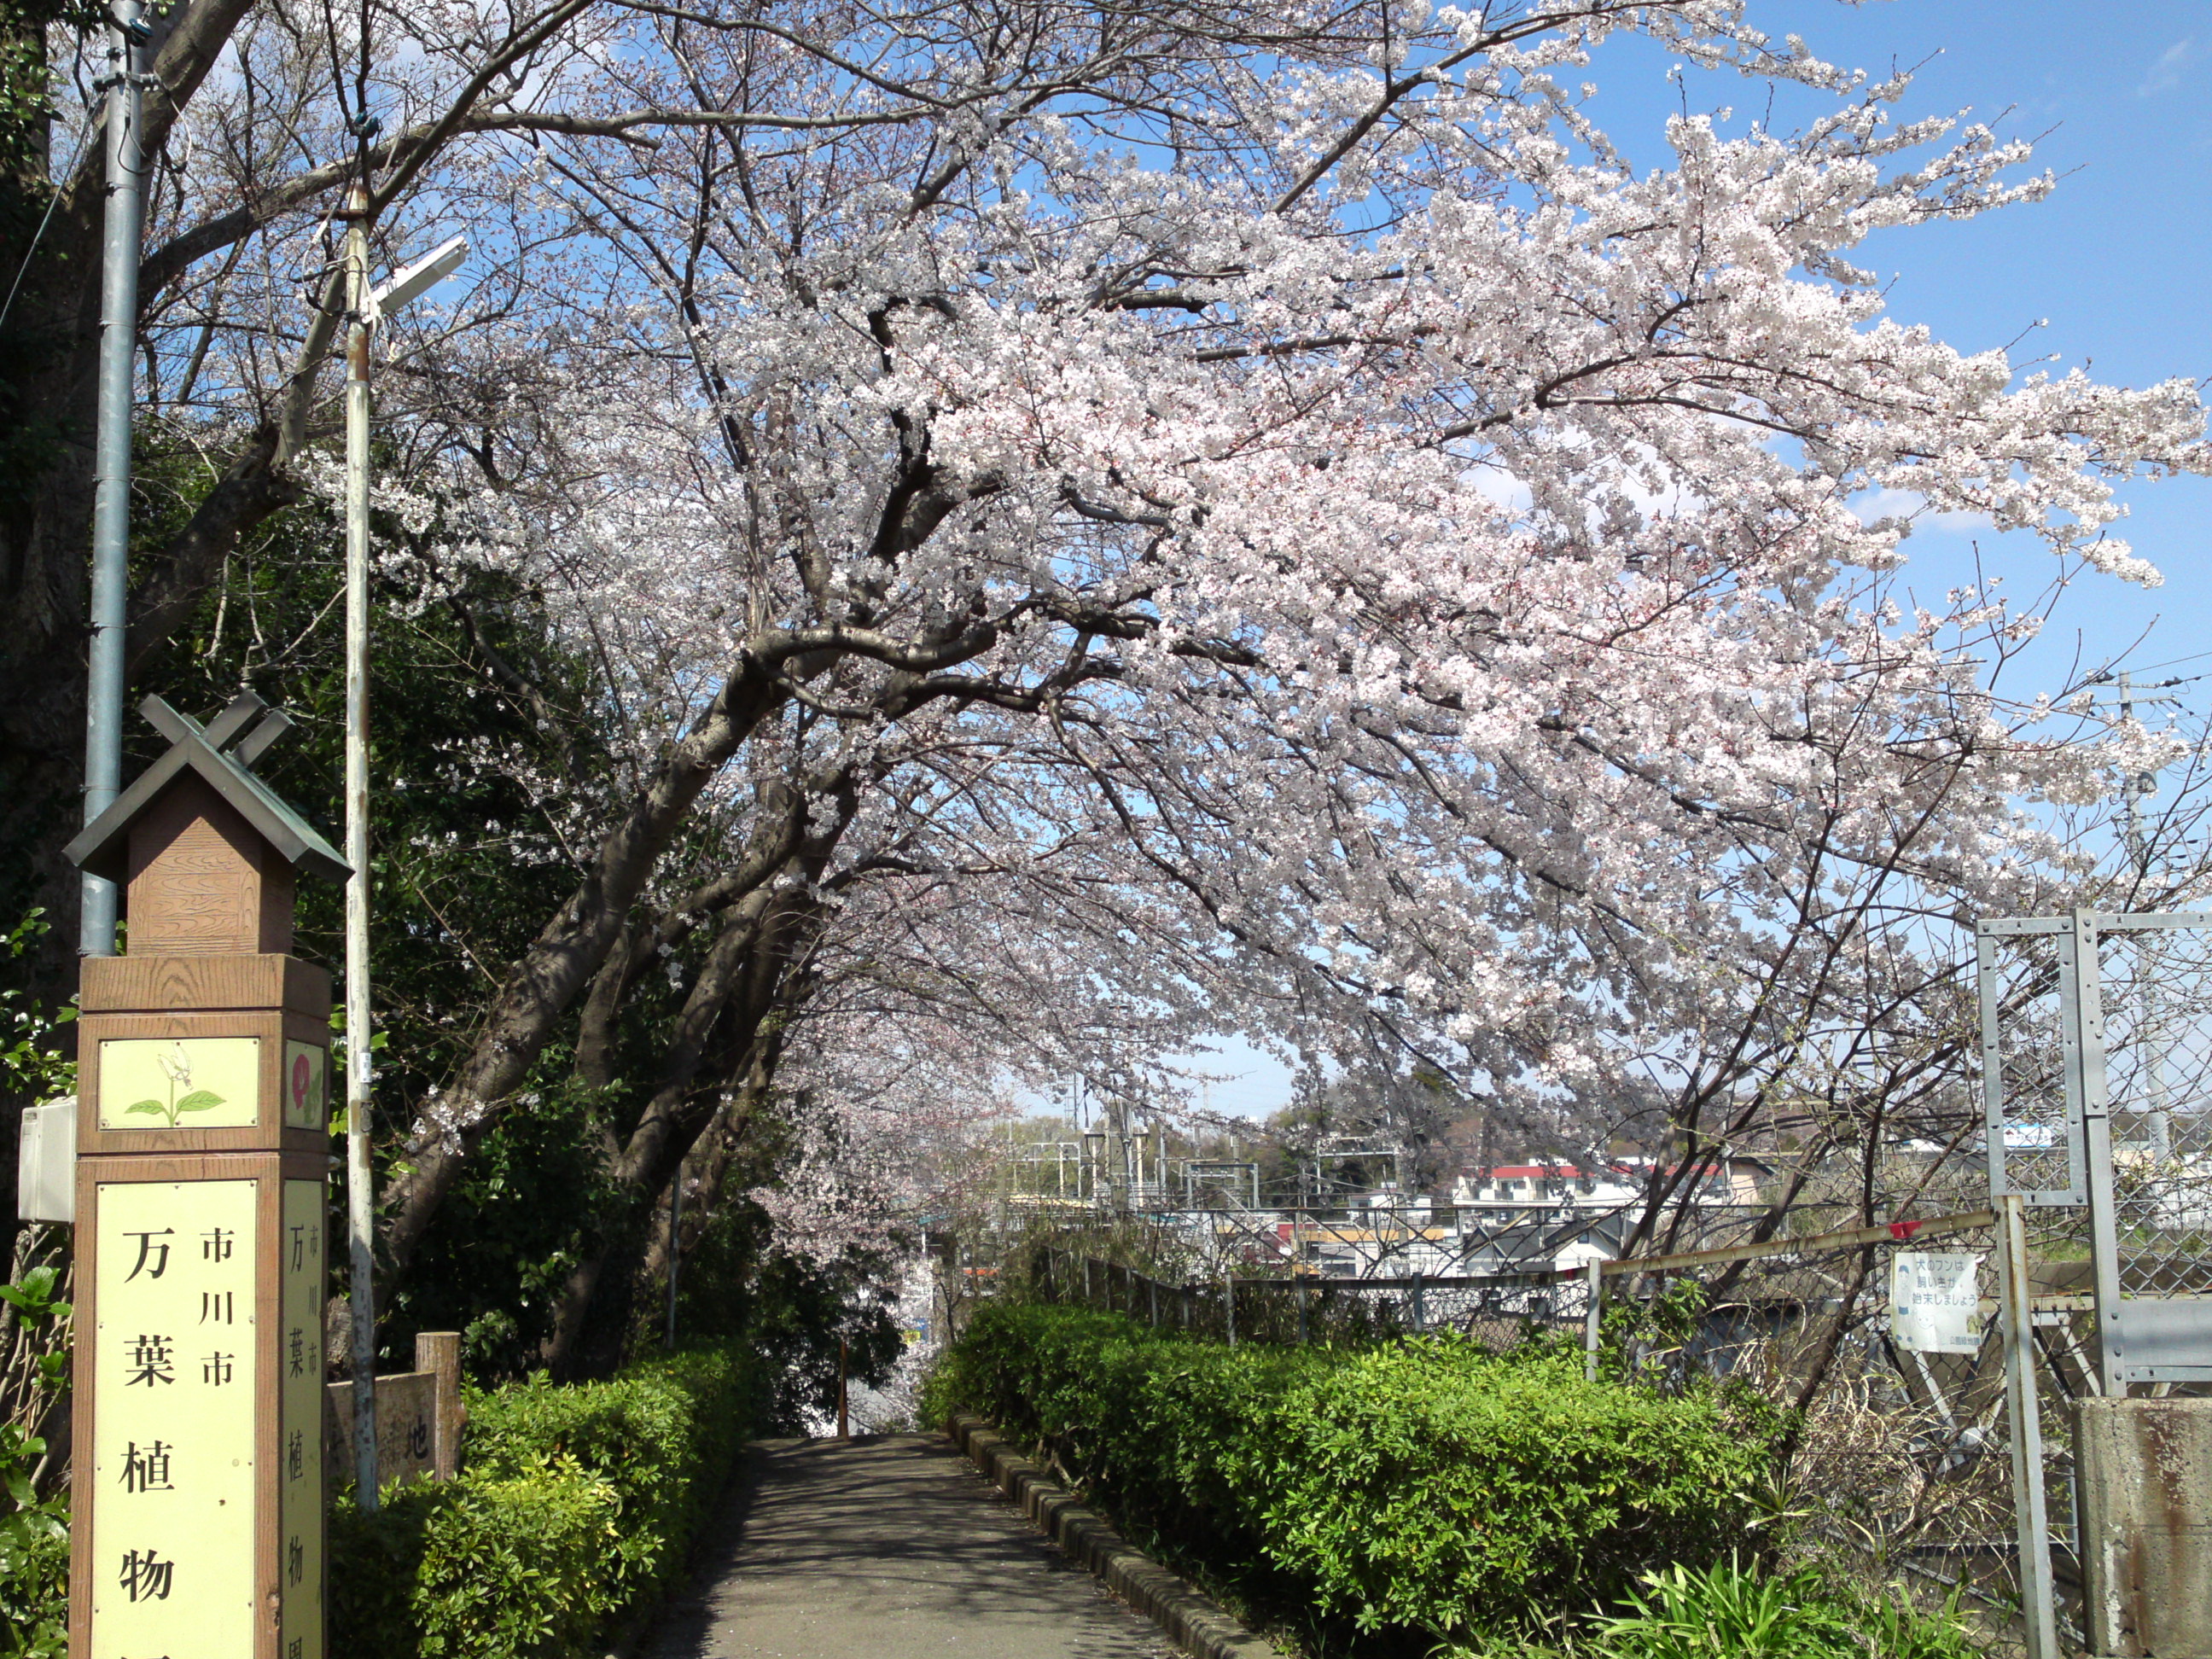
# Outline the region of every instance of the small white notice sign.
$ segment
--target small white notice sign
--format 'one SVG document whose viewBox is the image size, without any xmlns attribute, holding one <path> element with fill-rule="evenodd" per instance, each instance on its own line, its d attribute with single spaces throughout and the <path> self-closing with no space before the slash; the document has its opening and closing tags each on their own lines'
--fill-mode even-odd
<svg viewBox="0 0 2212 1659">
<path fill-rule="evenodd" d="M 1892 1334 L 1899 1346 L 1911 1352 L 1972 1355 L 1979 1350 L 1982 1336 L 1978 1274 L 1980 1255 L 1899 1252 L 1893 1258 L 1891 1282 Z"/>
</svg>

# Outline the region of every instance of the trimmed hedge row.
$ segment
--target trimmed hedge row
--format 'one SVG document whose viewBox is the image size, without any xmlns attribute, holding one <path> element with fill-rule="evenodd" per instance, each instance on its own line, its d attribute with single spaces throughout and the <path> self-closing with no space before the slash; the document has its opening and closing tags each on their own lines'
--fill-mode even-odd
<svg viewBox="0 0 2212 1659">
<path fill-rule="evenodd" d="M 1392 1629 L 1443 1636 L 1507 1628 L 1625 1595 L 1640 1572 L 1669 1562 L 1714 1562 L 1741 1543 L 1774 1455 L 1780 1419 L 1754 1397 L 1723 1389 L 1670 1398 L 1618 1382 L 1585 1381 L 1579 1353 L 1535 1350 L 1498 1355 L 1462 1338 L 1435 1336 L 1361 1350 L 1231 1347 L 1152 1332 L 1118 1315 L 1057 1307 L 986 1304 L 933 1377 L 928 1404 L 937 1416 L 971 1411 L 1034 1443 L 1131 1523 L 1152 1526 L 1171 1551 L 1246 1584 L 1265 1600 L 1288 1600 L 1370 1632 Z"/>
<path fill-rule="evenodd" d="M 452 1483 L 416 1483 L 392 1492 L 372 1516 L 343 1497 L 331 1512 L 331 1621 L 347 1650 L 420 1659 L 586 1659 L 671 1581 L 756 1421 L 761 1395 L 746 1358 L 709 1350 L 647 1361 L 609 1382 L 556 1387 L 542 1376 L 491 1392 L 471 1391 L 465 1469 Z"/>
</svg>

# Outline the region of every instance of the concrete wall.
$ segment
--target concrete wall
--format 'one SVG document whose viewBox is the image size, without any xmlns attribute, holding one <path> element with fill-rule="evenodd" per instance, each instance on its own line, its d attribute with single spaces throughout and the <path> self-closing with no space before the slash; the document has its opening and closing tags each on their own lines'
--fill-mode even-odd
<svg viewBox="0 0 2212 1659">
<path fill-rule="evenodd" d="M 2212 1659 L 2212 1400 L 2094 1398 L 2080 1401 L 2075 1410 L 2081 1503 L 2081 1530 L 2087 1593 L 2086 1624 L 2089 1653 L 2119 1659 Z"/>
</svg>

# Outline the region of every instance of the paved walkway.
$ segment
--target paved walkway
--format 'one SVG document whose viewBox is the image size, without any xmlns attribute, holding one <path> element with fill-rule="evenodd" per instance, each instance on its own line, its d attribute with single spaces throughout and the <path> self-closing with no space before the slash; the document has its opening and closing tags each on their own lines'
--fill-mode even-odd
<svg viewBox="0 0 2212 1659">
<path fill-rule="evenodd" d="M 774 1441 L 757 1449 L 755 1473 L 718 1522 L 690 1594 L 673 1605 L 642 1650 L 645 1659 L 902 1659 L 908 1656 L 963 1656 L 964 1659 L 1176 1659 L 1155 1627 L 1112 1598 L 1006 1503 L 943 1438 L 899 1435 L 852 1441 Z"/>
</svg>

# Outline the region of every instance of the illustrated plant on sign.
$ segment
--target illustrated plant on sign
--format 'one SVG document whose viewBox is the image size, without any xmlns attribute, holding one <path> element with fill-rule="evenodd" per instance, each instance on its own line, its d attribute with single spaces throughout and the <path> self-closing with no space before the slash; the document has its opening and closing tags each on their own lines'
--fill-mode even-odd
<svg viewBox="0 0 2212 1659">
<path fill-rule="evenodd" d="M 172 1043 L 170 1052 L 157 1057 L 157 1063 L 169 1080 L 168 1102 L 150 1098 L 136 1103 L 125 1109 L 125 1115 L 146 1115 L 163 1117 L 167 1127 L 174 1128 L 181 1114 L 209 1110 L 225 1103 L 225 1097 L 211 1091 L 192 1089 L 190 1060 L 181 1042 Z M 179 1089 L 185 1091 L 180 1098 L 178 1092 Z"/>
</svg>

